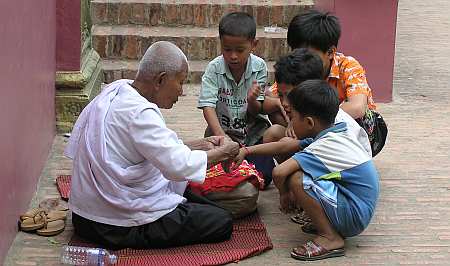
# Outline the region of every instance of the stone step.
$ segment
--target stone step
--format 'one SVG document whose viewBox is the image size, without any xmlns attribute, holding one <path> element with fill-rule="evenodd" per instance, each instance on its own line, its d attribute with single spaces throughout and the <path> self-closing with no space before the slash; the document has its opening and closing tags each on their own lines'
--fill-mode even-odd
<svg viewBox="0 0 450 266">
<path fill-rule="evenodd" d="M 140 25 L 117 25 L 111 26 L 95 25 L 92 29 L 93 45 L 95 50 L 99 53 L 102 58 L 113 59 L 140 59 L 148 47 L 153 43 L 157 41 L 164 40 L 173 42 L 184 51 L 190 60 L 211 60 L 220 54 L 220 42 L 218 36 L 218 30 L 214 28 L 184 27 L 148 27 Z M 288 48 L 286 38 L 286 32 L 271 33 L 267 33 L 261 28 L 257 28 L 258 45 L 256 49 L 255 54 L 269 61 L 277 60 L 279 56 L 288 52 Z"/>
<path fill-rule="evenodd" d="M 167 0 L 163 1 L 149 0 L 91 0 L 91 15 L 93 24 L 116 25 L 136 24 L 140 25 L 159 26 L 171 26 L 190 25 L 200 27 L 209 27 L 218 25 L 221 17 L 225 14 L 234 11 L 244 11 L 254 16 L 258 26 L 267 26 L 272 25 L 287 26 L 292 17 L 304 10 L 314 7 L 314 0 Z"/>
<path fill-rule="evenodd" d="M 115 80 L 124 78 L 129 79 L 134 79 L 138 68 L 139 60 L 125 60 L 103 59 L 102 62 L 104 72 L 105 82 L 109 83 Z M 205 61 L 189 61 L 189 72 L 188 79 L 186 83 L 201 83 L 201 78 L 207 65 L 209 61 L 203 60 Z M 271 84 L 274 79 L 274 69 L 273 67 L 275 63 L 274 61 L 267 61 L 269 76 L 268 80 Z"/>
</svg>

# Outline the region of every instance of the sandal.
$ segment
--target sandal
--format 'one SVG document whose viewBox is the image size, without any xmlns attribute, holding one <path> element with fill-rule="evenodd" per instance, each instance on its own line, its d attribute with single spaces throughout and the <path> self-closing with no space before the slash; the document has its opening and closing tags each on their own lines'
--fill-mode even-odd
<svg viewBox="0 0 450 266">
<path fill-rule="evenodd" d="M 329 250 L 326 249 L 320 245 L 313 241 L 308 241 L 302 245 L 298 248 L 294 248 L 291 253 L 291 257 L 298 260 L 307 261 L 311 261 L 320 260 L 328 258 L 343 256 L 345 255 L 345 250 L 343 247 L 341 248 Z"/>
<path fill-rule="evenodd" d="M 19 217 L 19 226 L 21 231 L 30 232 L 36 230 L 37 235 L 48 236 L 53 236 L 62 232 L 65 228 L 65 221 L 67 217 L 67 211 L 57 210 L 49 211 L 48 213 L 42 208 L 36 208 L 27 212 Z"/>
<path fill-rule="evenodd" d="M 19 217 L 19 226 L 20 230 L 27 232 L 33 231 L 40 228 L 44 227 L 46 219 L 46 215 L 44 210 L 39 208 L 38 208 L 28 211 Z"/>
<path fill-rule="evenodd" d="M 47 220 L 66 220 L 67 218 L 67 211 L 58 210 L 54 210 L 47 213 Z"/>
<path fill-rule="evenodd" d="M 304 233 L 313 234 L 317 234 L 318 232 L 315 226 L 312 222 L 309 222 L 305 223 L 302 227 L 301 225 L 301 229 Z"/>
<path fill-rule="evenodd" d="M 58 220 L 47 220 L 43 228 L 36 230 L 36 232 L 38 235 L 45 236 L 53 236 L 58 234 L 65 230 L 65 221 L 60 219 L 56 219 Z"/>
<path fill-rule="evenodd" d="M 292 216 L 291 215 L 291 220 L 296 223 L 302 225 L 306 224 L 307 223 L 311 222 L 311 218 L 303 211 L 301 211 L 296 214 Z"/>
</svg>

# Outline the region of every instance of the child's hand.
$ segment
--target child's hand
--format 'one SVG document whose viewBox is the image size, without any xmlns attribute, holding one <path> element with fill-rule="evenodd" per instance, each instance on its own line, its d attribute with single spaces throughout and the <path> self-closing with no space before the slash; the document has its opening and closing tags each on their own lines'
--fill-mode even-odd
<svg viewBox="0 0 450 266">
<path fill-rule="evenodd" d="M 293 128 L 293 125 L 291 120 L 290 122 L 289 120 L 288 125 L 285 132 L 285 136 L 288 137 L 295 139 L 297 139 L 297 137 Z"/>
<path fill-rule="evenodd" d="M 247 100 L 250 102 L 255 102 L 257 99 L 261 94 L 261 87 L 258 85 L 256 80 L 254 80 L 252 86 L 249 91 L 247 96 Z"/>
<path fill-rule="evenodd" d="M 281 103 L 281 101 L 279 101 L 278 106 L 280 110 L 280 112 L 285 120 L 288 124 L 288 126 L 290 122 L 291 124 L 291 121 L 289 117 Z"/>
<path fill-rule="evenodd" d="M 246 148 L 240 148 L 239 154 L 234 158 L 232 167 L 231 168 L 232 171 L 237 169 L 240 166 L 247 155 Z"/>
</svg>

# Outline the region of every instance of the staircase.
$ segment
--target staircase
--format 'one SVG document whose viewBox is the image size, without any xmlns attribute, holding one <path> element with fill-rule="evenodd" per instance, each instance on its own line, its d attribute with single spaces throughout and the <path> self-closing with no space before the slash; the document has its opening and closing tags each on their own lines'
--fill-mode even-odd
<svg viewBox="0 0 450 266">
<path fill-rule="evenodd" d="M 286 39 L 286 32 L 272 33 L 265 33 L 264 27 L 276 25 L 286 28 L 293 16 L 306 9 L 313 8 L 314 0 L 251 0 L 247 1 L 239 0 L 170 0 L 166 1 L 148 0 L 91 0 L 92 32 L 93 46 L 102 58 L 105 79 L 107 83 L 117 79 L 126 78 L 133 79 L 136 73 L 139 60 L 151 44 L 157 41 L 164 40 L 173 42 L 183 50 L 188 58 L 190 67 L 188 82 L 193 83 L 200 83 L 202 75 L 209 61 L 220 54 L 220 43 L 218 35 L 218 23 L 224 14 L 235 11 L 244 11 L 250 14 L 255 18 L 257 25 L 257 37 L 259 41 L 255 54 L 265 59 L 269 69 L 269 81 L 273 81 L 273 66 L 278 57 L 288 52 L 288 47 Z"/>
</svg>

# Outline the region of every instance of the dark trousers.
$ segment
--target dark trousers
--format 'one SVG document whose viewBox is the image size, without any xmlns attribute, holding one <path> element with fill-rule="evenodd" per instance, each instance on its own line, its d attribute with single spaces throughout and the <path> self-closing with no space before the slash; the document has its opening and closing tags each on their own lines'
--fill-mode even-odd
<svg viewBox="0 0 450 266">
<path fill-rule="evenodd" d="M 163 248 L 186 245 L 190 244 L 220 242 L 230 238 L 232 231 L 232 217 L 230 213 L 203 197 L 194 194 L 187 190 L 184 196 L 188 199 L 187 203 L 181 204 L 174 210 L 154 222 L 138 226 L 128 227 L 117 226 L 100 223 L 86 219 L 74 213 L 72 216 L 72 221 L 76 234 L 88 240 L 101 245 L 109 249 L 133 248 L 137 249 L 156 248 Z"/>
</svg>

